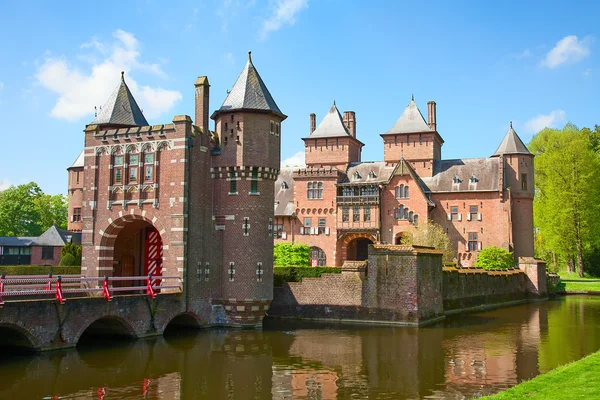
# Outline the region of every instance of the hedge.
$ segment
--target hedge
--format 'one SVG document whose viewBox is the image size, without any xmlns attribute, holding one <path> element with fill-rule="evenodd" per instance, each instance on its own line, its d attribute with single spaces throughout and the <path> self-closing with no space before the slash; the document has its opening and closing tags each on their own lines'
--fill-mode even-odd
<svg viewBox="0 0 600 400">
<path fill-rule="evenodd" d="M 65 267 L 47 266 L 25 265 L 19 265 L 17 266 L 0 266 L 0 274 L 6 274 L 7 276 L 14 275 L 47 275 L 51 272 L 53 276 L 64 275 L 81 275 L 81 266 L 69 266 Z"/>
<path fill-rule="evenodd" d="M 282 286 L 283 282 L 298 282 L 302 280 L 302 278 L 313 277 L 320 277 L 324 273 L 341 273 L 341 267 L 274 267 L 274 286 Z"/>
</svg>

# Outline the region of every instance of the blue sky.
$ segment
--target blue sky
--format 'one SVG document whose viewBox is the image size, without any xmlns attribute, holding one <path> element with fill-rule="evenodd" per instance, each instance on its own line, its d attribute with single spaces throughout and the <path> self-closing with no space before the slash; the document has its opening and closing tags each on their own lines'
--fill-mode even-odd
<svg viewBox="0 0 600 400">
<path fill-rule="evenodd" d="M 265 0 L 136 1 L 60 2 L 3 0 L 0 7 L 3 23 L 0 27 L 0 138 L 0 188 L 35 180 L 47 193 L 66 193 L 66 168 L 75 160 L 83 145 L 83 127 L 93 119 L 94 105 L 101 106 L 119 82 L 121 70 L 150 123 L 168 123 L 175 114 L 193 115 L 194 80 L 200 75 L 207 75 L 211 84 L 211 110 L 219 107 L 245 64 L 248 50 L 252 50 L 253 61 L 282 111 L 290 117 L 282 125 L 282 157 L 297 159 L 309 130 L 309 113 L 315 112 L 319 122 L 335 99 L 340 110 L 356 111 L 358 138 L 365 143 L 362 160 L 379 160 L 384 155 L 380 135 L 393 125 L 413 95 L 425 116 L 428 100 L 436 100 L 438 129 L 445 141 L 442 158 L 486 157 L 493 153 L 513 119 L 515 129 L 526 143 L 543 126 L 561 127 L 569 121 L 581 127 L 600 124 L 600 68 L 598 50 L 600 3 L 593 1 L 423 1 Z"/>
</svg>

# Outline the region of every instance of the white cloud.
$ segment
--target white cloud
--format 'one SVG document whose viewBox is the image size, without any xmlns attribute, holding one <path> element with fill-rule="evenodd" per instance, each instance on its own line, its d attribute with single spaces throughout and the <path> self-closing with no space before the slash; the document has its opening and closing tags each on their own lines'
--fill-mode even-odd
<svg viewBox="0 0 600 400">
<path fill-rule="evenodd" d="M 285 159 L 281 161 L 281 168 L 286 168 L 297 167 L 304 168 L 306 167 L 305 160 L 305 152 L 303 151 L 299 151 L 290 157 Z"/>
<path fill-rule="evenodd" d="M 565 111 L 559 109 L 553 111 L 548 114 L 541 114 L 527 121 L 524 125 L 527 130 L 533 133 L 536 133 L 543 129 L 547 127 L 554 128 L 563 123 L 566 119 L 566 115 Z"/>
<path fill-rule="evenodd" d="M 272 14 L 268 19 L 264 21 L 260 34 L 260 39 L 265 39 L 272 32 L 279 30 L 285 25 L 295 25 L 295 17 L 297 13 L 303 9 L 308 7 L 308 0 L 277 0 Z"/>
<path fill-rule="evenodd" d="M 0 192 L 1 192 L 7 189 L 11 186 L 11 183 L 7 180 L 0 180 Z"/>
<path fill-rule="evenodd" d="M 147 118 L 156 118 L 171 109 L 182 97 L 178 91 L 167 90 L 162 88 L 139 85 L 129 73 L 133 71 L 140 71 L 147 72 L 160 77 L 166 77 L 159 64 L 148 64 L 140 61 L 139 41 L 133 34 L 119 29 L 113 33 L 114 43 L 104 44 L 93 38 L 91 42 L 82 44 L 83 48 L 94 50 L 102 55 L 102 60 L 94 64 L 89 72 L 79 69 L 64 58 L 48 57 L 39 67 L 35 77 L 39 84 L 58 95 L 58 99 L 51 112 L 52 117 L 73 121 L 93 115 L 94 107 L 103 105 L 117 85 L 121 70 L 126 72 L 126 81 Z"/>
<path fill-rule="evenodd" d="M 590 45 L 592 40 L 589 36 L 579 40 L 577 36 L 573 35 L 569 35 L 558 41 L 554 48 L 549 51 L 541 64 L 549 68 L 555 68 L 563 64 L 570 63 L 575 63 L 589 56 L 590 52 Z"/>
</svg>

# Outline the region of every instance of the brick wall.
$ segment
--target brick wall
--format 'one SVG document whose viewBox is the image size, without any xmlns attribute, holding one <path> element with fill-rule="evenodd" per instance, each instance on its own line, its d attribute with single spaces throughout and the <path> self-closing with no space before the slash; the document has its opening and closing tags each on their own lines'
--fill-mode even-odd
<svg viewBox="0 0 600 400">
<path fill-rule="evenodd" d="M 315 139 L 305 138 L 305 161 L 307 166 L 318 167 L 333 166 L 344 170 L 347 164 L 351 162 L 357 162 L 361 160 L 361 150 L 362 146 L 358 140 L 350 137 L 342 137 L 338 138 L 323 138 Z"/>
<path fill-rule="evenodd" d="M 31 260 L 30 265 L 53 266 L 58 266 L 61 256 L 62 246 L 53 246 L 53 259 L 42 259 L 42 246 L 31 246 Z"/>
<path fill-rule="evenodd" d="M 74 208 L 82 208 L 83 196 L 84 168 L 82 167 L 77 167 L 68 169 L 68 230 L 80 232 L 82 229 L 81 213 L 79 221 L 74 221 L 73 215 L 74 213 Z"/>
</svg>

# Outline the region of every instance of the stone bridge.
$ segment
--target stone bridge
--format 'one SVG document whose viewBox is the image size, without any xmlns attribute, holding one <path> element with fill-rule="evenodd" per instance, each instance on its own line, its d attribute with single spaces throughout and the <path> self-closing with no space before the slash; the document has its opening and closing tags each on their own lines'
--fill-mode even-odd
<svg viewBox="0 0 600 400">
<path fill-rule="evenodd" d="M 209 302 L 205 300 L 194 300 L 194 312 L 189 311 L 184 293 L 157 294 L 155 298 L 145 295 L 129 295 L 114 297 L 110 302 L 102 298 L 70 298 L 63 304 L 53 300 L 32 300 L 7 302 L 0 309 L 0 328 L 1 346 L 19 347 L 40 351 L 74 347 L 84 334 L 108 336 L 112 335 L 139 338 L 162 335 L 167 326 L 171 324 L 200 327 L 214 325 L 215 321 L 211 321 L 215 315 Z"/>
</svg>

